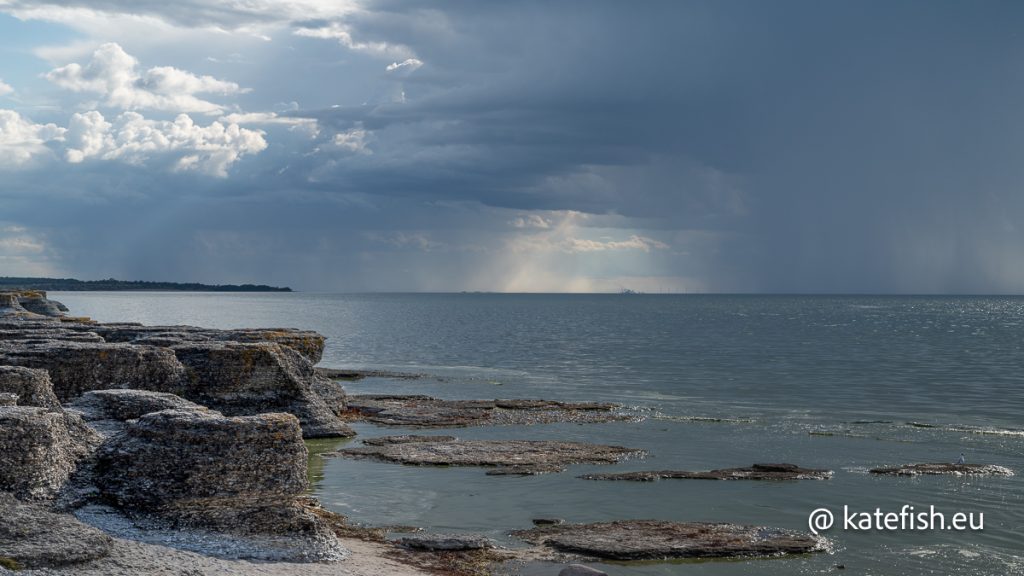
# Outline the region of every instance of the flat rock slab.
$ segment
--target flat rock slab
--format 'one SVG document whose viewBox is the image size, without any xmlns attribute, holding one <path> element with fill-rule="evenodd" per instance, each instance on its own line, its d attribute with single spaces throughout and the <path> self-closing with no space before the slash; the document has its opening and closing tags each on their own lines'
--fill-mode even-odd
<svg viewBox="0 0 1024 576">
<path fill-rule="evenodd" d="M 100 530 L 86 525 L 69 515 L 54 514 L 37 505 L 20 502 L 8 494 L 0 492 L 0 557 L 12 559 L 22 568 L 56 567 L 90 561 L 106 556 L 111 549 L 112 539 Z"/>
<path fill-rule="evenodd" d="M 396 444 L 435 442 L 449 442 L 457 440 L 455 436 L 437 435 L 392 435 L 373 438 L 363 439 L 363 444 L 371 446 L 380 446 Z"/>
<path fill-rule="evenodd" d="M 809 479 L 818 480 L 824 480 L 833 477 L 833 472 L 829 470 L 804 468 L 791 464 L 755 464 L 749 467 L 720 469 L 696 472 L 688 471 L 643 471 L 622 473 L 600 474 L 590 474 L 579 476 L 583 479 L 596 480 L 644 481 L 654 481 L 664 479 L 732 480 L 753 480 L 768 481 L 801 480 Z"/>
<path fill-rule="evenodd" d="M 559 552 L 575 554 L 590 558 L 626 561 L 691 558 L 765 557 L 816 552 L 825 549 L 826 541 L 822 538 L 785 529 L 720 523 L 682 523 L 652 520 L 631 520 L 588 524 L 567 524 L 548 526 L 513 532 L 512 535 L 531 543 L 551 548 Z"/>
<path fill-rule="evenodd" d="M 920 463 L 889 467 L 871 468 L 870 473 L 878 475 L 910 476 L 925 475 L 942 475 L 965 476 L 969 475 L 992 476 L 1013 476 L 1014 472 L 1008 468 L 996 465 L 937 463 Z"/>
<path fill-rule="evenodd" d="M 505 441 L 480 441 L 451 439 L 442 441 L 410 441 L 342 449 L 333 454 L 351 458 L 366 458 L 407 465 L 504 467 L 517 467 L 521 473 L 527 469 L 547 472 L 562 471 L 566 465 L 579 463 L 612 464 L 632 456 L 645 455 L 643 451 L 631 448 L 574 442 L 509 440 Z"/>
<path fill-rule="evenodd" d="M 66 405 L 70 408 L 75 408 L 87 421 L 102 420 L 114 420 L 123 421 L 137 419 L 146 414 L 167 410 L 176 410 L 196 412 L 210 412 L 207 408 L 170 393 L 166 393 L 131 389 L 114 389 L 88 392 Z"/>
<path fill-rule="evenodd" d="M 587 402 L 579 403 L 529 399 L 463 400 L 446 400 L 420 395 L 349 395 L 348 400 L 348 418 L 388 426 L 419 427 L 456 427 L 490 425 L 524 425 L 562 422 L 591 423 L 632 420 L 636 417 L 617 411 L 621 406 L 616 404 Z"/>
<path fill-rule="evenodd" d="M 481 550 L 495 547 L 493 542 L 488 538 L 477 535 L 420 534 L 401 538 L 399 541 L 402 546 L 415 550 L 438 552 Z"/>
</svg>

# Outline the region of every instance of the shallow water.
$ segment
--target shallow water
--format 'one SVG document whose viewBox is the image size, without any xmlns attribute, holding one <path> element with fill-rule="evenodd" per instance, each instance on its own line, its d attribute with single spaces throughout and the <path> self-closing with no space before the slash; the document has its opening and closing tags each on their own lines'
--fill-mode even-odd
<svg viewBox="0 0 1024 576">
<path fill-rule="evenodd" d="M 53 293 L 78 313 L 102 320 L 204 325 L 213 327 L 292 326 L 317 330 L 329 337 L 323 366 L 416 371 L 440 377 L 417 380 L 368 379 L 347 385 L 351 393 L 419 393 L 451 398 L 534 397 L 622 402 L 647 418 L 639 423 L 454 429 L 451 433 L 463 438 L 575 439 L 648 449 L 650 457 L 610 467 L 574 466 L 567 473 L 526 478 L 485 476 L 484 470 L 423 468 L 331 458 L 311 467 L 316 493 L 328 506 L 368 524 L 418 524 L 431 530 L 484 532 L 512 546 L 507 530 L 529 527 L 531 518 L 556 516 L 575 521 L 647 518 L 754 523 L 806 530 L 807 514 L 816 508 L 897 511 L 905 504 L 947 512 L 984 513 L 985 531 L 828 531 L 835 551 L 801 558 L 604 566 L 610 574 L 822 574 L 843 563 L 849 574 L 1024 574 L 1024 482 L 1021 478 L 879 478 L 865 473 L 872 466 L 922 461 L 952 461 L 963 451 L 969 462 L 1000 464 L 1024 473 L 1024 349 L 1024 298 L 676 296 L 235 294 L 159 293 Z M 790 483 L 671 481 L 644 483 L 583 481 L 574 476 L 592 470 L 693 469 L 740 466 L 768 460 L 836 470 L 833 480 Z M 361 436 L 418 431 L 358 425 Z M 317 441 L 315 449 L 332 449 L 347 441 Z M 551 574 L 551 568 L 524 568 L 523 574 Z"/>
</svg>

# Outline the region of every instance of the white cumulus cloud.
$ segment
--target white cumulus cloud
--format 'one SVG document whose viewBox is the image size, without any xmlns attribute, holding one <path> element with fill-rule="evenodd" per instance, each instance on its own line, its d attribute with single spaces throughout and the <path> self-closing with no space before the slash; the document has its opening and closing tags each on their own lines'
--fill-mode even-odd
<svg viewBox="0 0 1024 576">
<path fill-rule="evenodd" d="M 118 160 L 133 164 L 141 164 L 154 157 L 169 157 L 173 162 L 173 169 L 183 171 L 196 171 L 213 176 L 226 177 L 232 164 L 245 155 L 257 154 L 268 147 L 262 132 L 243 128 L 236 124 L 224 124 L 215 121 L 206 126 L 198 125 L 187 114 L 181 114 L 173 121 L 150 120 L 135 112 L 124 112 L 112 122 L 107 122 L 99 111 L 92 112 L 74 115 L 67 131 L 68 146 L 64 156 L 70 163 L 78 163 L 94 158 L 104 160 Z"/>
<path fill-rule="evenodd" d="M 0 97 L 13 93 L 14 89 L 9 85 L 4 82 L 0 78 Z"/>
<path fill-rule="evenodd" d="M 0 169 L 23 166 L 36 157 L 50 153 L 46 143 L 63 139 L 66 130 L 53 124 L 40 125 L 34 123 L 12 110 L 0 110 Z"/>
<path fill-rule="evenodd" d="M 52 70 L 46 76 L 48 80 L 63 88 L 77 92 L 95 93 L 102 97 L 106 106 L 127 110 L 152 110 L 172 112 L 191 112 L 209 114 L 220 114 L 224 110 L 221 105 L 197 97 L 196 94 L 214 94 L 227 95 L 245 92 L 237 83 L 220 80 L 206 75 L 200 76 L 170 66 L 161 66 L 142 71 L 137 60 L 116 43 L 105 43 L 95 50 L 89 62 L 84 65 L 73 63 Z"/>
</svg>

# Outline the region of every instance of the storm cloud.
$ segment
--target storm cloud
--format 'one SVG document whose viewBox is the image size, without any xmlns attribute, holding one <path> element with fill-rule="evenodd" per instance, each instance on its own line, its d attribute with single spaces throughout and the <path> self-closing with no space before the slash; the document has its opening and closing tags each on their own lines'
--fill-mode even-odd
<svg viewBox="0 0 1024 576">
<path fill-rule="evenodd" d="M 1019 67 L 1024 10 L 1015 3 L 889 2 L 442 2 L 429 5 L 403 1 L 158 2 L 0 0 L 0 32 L 21 59 L 0 64 L 0 273 L 137 279 L 276 283 L 311 290 L 717 291 L 732 292 L 1024 292 L 1023 164 L 1017 160 L 1024 135 L 1024 68 Z M 46 34 L 12 33 L 43 25 Z"/>
</svg>

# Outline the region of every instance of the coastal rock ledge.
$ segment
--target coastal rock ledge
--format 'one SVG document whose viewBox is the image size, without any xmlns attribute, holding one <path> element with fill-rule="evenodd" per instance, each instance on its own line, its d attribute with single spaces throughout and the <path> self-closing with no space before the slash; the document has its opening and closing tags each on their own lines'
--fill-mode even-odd
<svg viewBox="0 0 1024 576">
<path fill-rule="evenodd" d="M 126 429 L 100 449 L 95 469 L 96 483 L 102 499 L 131 515 L 148 514 L 161 518 L 175 528 L 195 528 L 248 536 L 292 538 L 279 547 L 291 560 L 312 561 L 336 559 L 344 555 L 331 529 L 299 500 L 308 488 L 306 469 L 308 455 L 297 419 L 289 414 L 265 414 L 243 417 L 226 417 L 215 412 L 167 410 L 146 415 L 127 423 Z"/>
<path fill-rule="evenodd" d="M 973 464 L 937 463 L 920 463 L 897 466 L 874 468 L 870 470 L 870 474 L 881 475 L 904 476 L 933 475 L 974 476 L 1013 476 L 1014 472 L 1008 468 L 996 465 Z"/>
<path fill-rule="evenodd" d="M 589 474 L 578 477 L 582 479 L 597 480 L 638 481 L 654 481 L 664 479 L 730 480 L 784 481 L 789 480 L 824 480 L 833 477 L 833 472 L 829 470 L 803 468 L 793 464 L 754 464 L 750 467 L 719 469 L 699 472 L 687 471 L 645 471 L 603 474 Z"/>
<path fill-rule="evenodd" d="M 0 292 L 0 367 L 0 391 L 20 395 L 19 404 L 55 407 L 57 402 L 69 402 L 90 391 L 114 389 L 133 389 L 171 393 L 233 417 L 272 412 L 289 412 L 299 418 L 305 437 L 354 437 L 354 431 L 338 417 L 348 409 L 344 387 L 316 373 L 313 365 L 321 359 L 325 338 L 314 332 L 285 328 L 221 330 L 184 326 L 144 326 L 129 323 L 101 324 L 85 318 L 67 317 L 63 305 L 47 299 L 44 292 L 26 292 Z"/>
<path fill-rule="evenodd" d="M 625 561 L 689 558 L 764 557 L 817 552 L 827 549 L 827 541 L 822 538 L 785 529 L 720 523 L 685 523 L 651 520 L 630 520 L 587 524 L 565 524 L 539 527 L 511 533 L 514 537 L 564 553 L 579 555 L 586 558 Z"/>
</svg>

